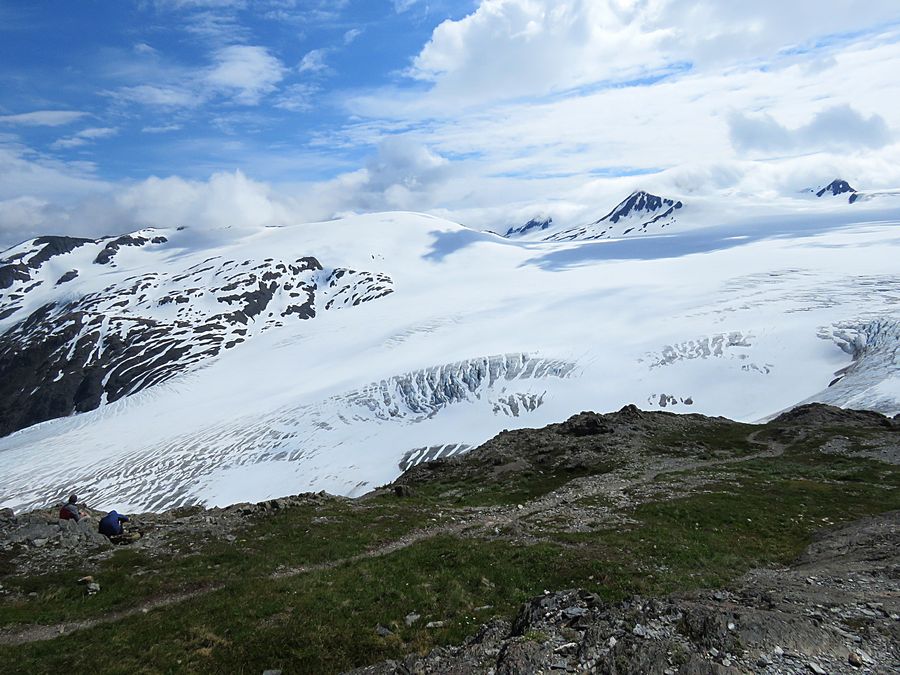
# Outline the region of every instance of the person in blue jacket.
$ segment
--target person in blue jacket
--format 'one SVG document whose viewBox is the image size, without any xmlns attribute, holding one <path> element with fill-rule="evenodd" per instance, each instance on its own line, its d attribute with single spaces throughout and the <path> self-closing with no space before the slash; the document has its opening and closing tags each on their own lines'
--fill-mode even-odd
<svg viewBox="0 0 900 675">
<path fill-rule="evenodd" d="M 116 537 L 120 537 L 126 533 L 121 523 L 130 521 L 128 517 L 120 514 L 116 511 L 112 510 L 99 521 L 99 532 L 104 535 L 111 538 Z"/>
</svg>

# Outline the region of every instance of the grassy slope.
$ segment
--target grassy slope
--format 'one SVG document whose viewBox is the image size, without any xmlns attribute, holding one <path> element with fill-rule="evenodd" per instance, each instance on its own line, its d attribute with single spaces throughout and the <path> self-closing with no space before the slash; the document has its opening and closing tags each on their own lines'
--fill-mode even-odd
<svg viewBox="0 0 900 675">
<path fill-rule="evenodd" d="M 50 641 L 0 649 L 4 672 L 56 672 L 63 670 L 106 672 L 259 672 L 267 668 L 283 668 L 287 672 L 333 672 L 441 644 L 458 642 L 491 615 L 511 616 L 520 602 L 549 588 L 584 587 L 609 598 L 721 585 L 755 566 L 792 560 L 806 545 L 817 528 L 900 507 L 900 471 L 890 465 L 817 453 L 815 438 L 789 449 L 784 456 L 707 469 L 706 488 L 684 497 L 643 503 L 627 513 L 636 523 L 628 528 L 575 534 L 545 531 L 541 543 L 445 536 L 428 539 L 388 555 L 278 580 L 269 577 L 276 568 L 337 560 L 425 525 L 446 521 L 475 504 L 519 503 L 553 488 L 572 476 L 529 475 L 486 486 L 477 482 L 431 485 L 409 501 L 386 497 L 355 503 L 331 502 L 323 506 L 302 506 L 250 524 L 236 544 L 210 543 L 172 559 L 150 558 L 127 549 L 119 552 L 95 574 L 104 590 L 88 599 L 73 582 L 82 571 L 2 583 L 38 593 L 38 598 L 0 604 L 0 624 L 29 624 L 95 616 L 162 593 L 225 582 L 225 587 L 186 602 Z M 745 454 L 750 448 L 741 440 L 755 428 L 735 425 L 702 440 L 703 452 Z M 683 454 L 681 444 L 662 444 L 653 451 Z M 423 618 L 408 628 L 402 618 L 413 610 Z M 385 639 L 373 629 L 380 623 L 394 632 Z M 443 629 L 424 628 L 432 620 L 446 621 Z M 328 516 L 328 524 L 313 525 L 312 518 Z M 857 431 L 839 430 L 852 438 Z M 678 479 L 663 475 L 658 482 Z"/>
</svg>

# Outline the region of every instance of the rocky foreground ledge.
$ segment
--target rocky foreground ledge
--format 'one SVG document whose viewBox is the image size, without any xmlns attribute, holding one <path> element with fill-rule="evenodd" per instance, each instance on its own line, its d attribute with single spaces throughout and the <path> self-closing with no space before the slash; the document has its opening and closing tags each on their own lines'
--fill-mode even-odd
<svg viewBox="0 0 900 675">
<path fill-rule="evenodd" d="M 73 560 L 85 560 L 98 563 L 123 550 L 144 552 L 156 556 L 176 554 L 187 536 L 196 545 L 217 540 L 234 543 L 237 532 L 245 528 L 254 517 L 287 509 L 329 502 L 342 502 L 348 500 L 321 492 L 279 498 L 257 503 L 241 503 L 222 508 L 184 507 L 164 512 L 129 515 L 128 529 L 144 534 L 141 539 L 126 545 L 116 545 L 98 531 L 99 521 L 107 512 L 81 505 L 84 515 L 78 522 L 58 519 L 59 508 L 40 509 L 16 515 L 11 509 L 0 510 L 0 555 L 5 554 L 5 566 L 0 567 L 0 574 L 30 574 L 58 572 L 71 566 Z"/>
<path fill-rule="evenodd" d="M 356 500 L 311 494 L 221 508 L 188 507 L 157 514 L 128 514 L 145 536 L 131 545 L 115 546 L 95 531 L 102 512 L 92 511 L 79 523 L 56 521 L 57 508 L 22 514 L 0 513 L 0 662 L 3 672 L 244 672 L 393 674 L 488 673 L 885 673 L 900 672 L 900 419 L 812 404 L 788 412 L 765 425 L 738 424 L 722 418 L 641 411 L 631 406 L 605 416 L 586 412 L 542 429 L 507 431 L 466 455 L 415 466 L 394 483 Z"/>
</svg>

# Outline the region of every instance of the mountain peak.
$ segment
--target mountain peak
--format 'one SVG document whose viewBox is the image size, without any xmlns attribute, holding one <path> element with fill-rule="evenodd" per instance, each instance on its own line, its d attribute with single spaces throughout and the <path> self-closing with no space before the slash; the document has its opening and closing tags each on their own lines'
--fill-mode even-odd
<svg viewBox="0 0 900 675">
<path fill-rule="evenodd" d="M 602 218 L 587 225 L 573 227 L 546 237 L 544 241 L 564 241 L 606 239 L 641 234 L 658 234 L 666 227 L 675 223 L 675 212 L 683 208 L 684 204 L 679 200 L 661 197 L 638 189 L 621 202 L 610 212 Z"/>
<path fill-rule="evenodd" d="M 837 196 L 848 193 L 854 193 L 858 192 L 846 181 L 838 178 L 832 181 L 832 182 L 816 191 L 816 196 L 820 198 L 828 194 L 832 196 Z"/>
<path fill-rule="evenodd" d="M 609 221 L 617 224 L 621 219 L 636 213 L 651 214 L 661 210 L 677 210 L 683 207 L 683 202 L 657 196 L 646 191 L 640 190 L 634 192 L 600 221 Z"/>
<path fill-rule="evenodd" d="M 507 237 L 524 235 L 534 231 L 540 231 L 548 229 L 552 225 L 553 221 L 552 217 L 548 217 L 544 218 L 540 217 L 535 217 L 522 226 L 515 227 L 510 227 L 503 236 Z"/>
</svg>

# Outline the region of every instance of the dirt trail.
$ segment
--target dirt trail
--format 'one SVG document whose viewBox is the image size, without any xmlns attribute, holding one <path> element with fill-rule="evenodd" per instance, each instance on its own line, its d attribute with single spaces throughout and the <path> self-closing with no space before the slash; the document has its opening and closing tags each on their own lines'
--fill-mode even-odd
<svg viewBox="0 0 900 675">
<path fill-rule="evenodd" d="M 0 645 L 15 645 L 48 640 L 100 625 L 116 622 L 126 618 L 179 603 L 222 589 L 224 585 L 219 584 L 184 593 L 165 595 L 152 599 L 132 608 L 111 613 L 104 616 L 95 618 L 47 625 L 39 625 L 17 630 L 0 631 Z"/>
<path fill-rule="evenodd" d="M 388 555 L 434 537 L 459 534 L 475 531 L 493 532 L 497 528 L 508 527 L 523 519 L 554 508 L 572 498 L 572 493 L 576 490 L 579 497 L 605 496 L 612 497 L 639 485 L 655 481 L 658 477 L 665 474 L 733 464 L 782 455 L 784 448 L 777 444 L 766 444 L 755 440 L 755 433 L 748 438 L 752 443 L 766 446 L 766 450 L 742 457 L 688 462 L 665 458 L 635 476 L 633 466 L 624 470 L 570 482 L 550 493 L 519 506 L 475 508 L 459 515 L 460 520 L 411 532 L 395 540 L 352 556 L 316 564 L 304 565 L 277 570 L 269 576 L 273 579 L 282 579 L 329 570 L 348 564 Z M 96 618 L 16 629 L 0 630 L 0 645 L 15 645 L 48 640 L 100 625 L 112 623 L 133 616 L 184 602 L 224 588 L 221 583 L 186 593 L 163 595 L 126 610 L 115 612 Z M 577 489 L 571 486 L 577 481 Z"/>
</svg>

